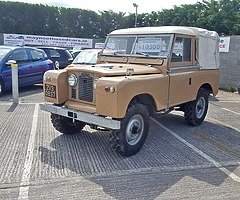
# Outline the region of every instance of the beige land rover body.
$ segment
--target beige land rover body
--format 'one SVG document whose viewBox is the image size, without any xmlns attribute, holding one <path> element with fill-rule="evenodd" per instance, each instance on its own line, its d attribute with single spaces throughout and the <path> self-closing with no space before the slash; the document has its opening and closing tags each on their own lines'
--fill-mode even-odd
<svg viewBox="0 0 240 200">
<path fill-rule="evenodd" d="M 122 155 L 129 156 L 138 152 L 142 147 L 147 137 L 149 129 L 149 120 L 157 111 L 166 112 L 176 109 L 183 111 L 187 123 L 194 126 L 201 125 L 207 113 L 209 94 L 216 95 L 218 91 L 219 75 L 219 60 L 218 45 L 219 37 L 216 32 L 192 27 L 164 26 L 166 27 L 148 27 L 124 29 L 114 31 L 109 34 L 106 40 L 105 45 L 98 59 L 98 64 L 86 65 L 74 63 L 63 70 L 57 70 L 47 71 L 44 76 L 44 89 L 45 103 L 41 105 L 41 109 L 50 112 L 53 125 L 58 131 L 67 134 L 73 134 L 81 131 L 86 124 L 94 128 L 103 127 L 110 131 L 110 142 L 113 149 Z"/>
</svg>

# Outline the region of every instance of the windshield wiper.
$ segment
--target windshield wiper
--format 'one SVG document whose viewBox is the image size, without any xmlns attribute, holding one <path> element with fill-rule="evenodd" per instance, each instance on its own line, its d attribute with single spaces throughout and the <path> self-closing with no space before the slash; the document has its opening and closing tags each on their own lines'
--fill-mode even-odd
<svg viewBox="0 0 240 200">
<path fill-rule="evenodd" d="M 149 57 L 149 54 L 147 53 L 141 52 L 137 52 L 134 54 L 138 55 L 142 55 L 146 57 Z"/>
<path fill-rule="evenodd" d="M 71 63 L 74 64 L 89 64 L 85 62 L 73 62 L 75 63 Z"/>
<path fill-rule="evenodd" d="M 124 53 L 116 51 L 112 54 L 115 55 L 122 55 Z"/>
</svg>

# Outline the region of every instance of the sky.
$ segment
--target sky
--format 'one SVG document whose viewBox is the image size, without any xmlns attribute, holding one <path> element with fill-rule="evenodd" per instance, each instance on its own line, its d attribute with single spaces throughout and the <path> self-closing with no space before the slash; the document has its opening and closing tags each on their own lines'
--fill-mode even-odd
<svg viewBox="0 0 240 200">
<path fill-rule="evenodd" d="M 177 0 L 6 0 L 9 1 L 14 1 L 30 3 L 37 4 L 45 4 L 51 6 L 66 7 L 73 8 L 77 8 L 91 10 L 96 11 L 111 10 L 115 12 L 135 13 L 135 8 L 132 3 L 136 3 L 138 6 L 138 13 L 149 13 L 153 11 L 160 11 L 163 9 L 168 9 L 173 8 L 174 5 L 179 6 L 182 4 L 193 4 L 202 0 L 183 0 L 185 1 Z"/>
</svg>

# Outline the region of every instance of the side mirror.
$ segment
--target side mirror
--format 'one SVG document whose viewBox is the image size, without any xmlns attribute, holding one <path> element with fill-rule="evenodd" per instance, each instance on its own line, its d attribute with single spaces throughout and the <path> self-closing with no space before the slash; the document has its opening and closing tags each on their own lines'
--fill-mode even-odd
<svg viewBox="0 0 240 200">
<path fill-rule="evenodd" d="M 7 66 L 17 67 L 17 64 L 16 60 L 10 60 L 5 63 Z"/>
</svg>

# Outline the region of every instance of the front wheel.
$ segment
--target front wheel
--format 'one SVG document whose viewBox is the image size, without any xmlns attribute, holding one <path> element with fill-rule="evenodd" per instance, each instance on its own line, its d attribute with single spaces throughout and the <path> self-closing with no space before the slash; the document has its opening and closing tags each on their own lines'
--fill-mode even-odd
<svg viewBox="0 0 240 200">
<path fill-rule="evenodd" d="M 69 135 L 79 133 L 84 128 L 85 124 L 86 123 L 76 120 L 73 123 L 73 119 L 65 117 L 55 114 L 51 113 L 51 120 L 53 125 L 56 130 L 64 134 Z"/>
<path fill-rule="evenodd" d="M 54 69 L 59 70 L 60 68 L 60 63 L 57 61 L 55 61 L 54 65 Z"/>
<path fill-rule="evenodd" d="M 149 114 L 147 109 L 144 105 L 140 104 L 133 104 L 128 110 L 126 114 L 126 115 L 121 122 L 121 129 L 116 131 L 117 130 L 112 130 L 110 134 L 110 142 L 112 147 L 115 151 L 121 155 L 126 156 L 130 156 L 135 154 L 140 151 L 147 137 L 149 130 Z"/>
<path fill-rule="evenodd" d="M 200 125 L 204 120 L 207 113 L 208 107 L 208 102 L 209 104 L 208 98 L 210 93 L 209 92 L 209 91 L 202 89 L 200 89 L 197 96 L 196 100 L 186 103 L 184 109 L 184 116 L 186 121 L 189 125 L 196 126 Z"/>
</svg>

